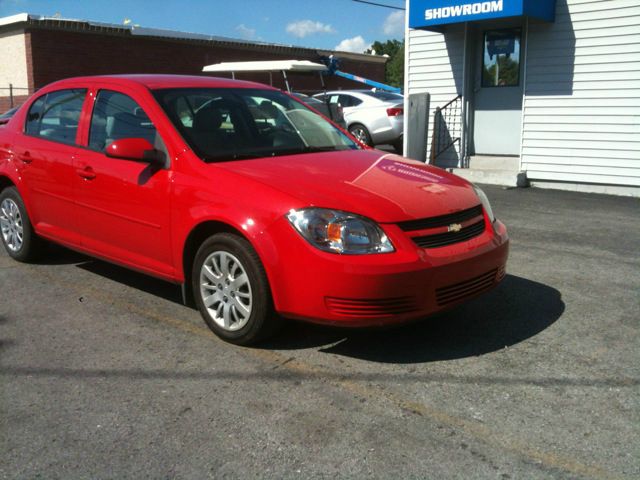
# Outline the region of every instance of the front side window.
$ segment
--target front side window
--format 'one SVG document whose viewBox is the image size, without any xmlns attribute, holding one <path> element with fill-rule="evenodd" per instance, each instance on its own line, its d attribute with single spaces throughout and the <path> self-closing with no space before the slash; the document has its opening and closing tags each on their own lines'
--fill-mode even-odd
<svg viewBox="0 0 640 480">
<path fill-rule="evenodd" d="M 484 33 L 484 43 L 482 81 L 482 87 L 501 87 L 518 86 L 520 78 L 520 29 L 509 29 L 507 30 L 498 30 L 488 31 Z"/>
<path fill-rule="evenodd" d="M 113 141 L 125 138 L 142 138 L 147 140 L 155 146 L 157 132 L 155 127 L 145 112 L 131 97 L 118 92 L 107 90 L 101 90 L 98 94 L 94 106 L 90 125 L 89 142 L 89 148 L 98 151 L 103 151 Z"/>
<path fill-rule="evenodd" d="M 30 108 L 27 117 L 25 128 L 27 134 L 41 137 L 50 140 L 68 144 L 76 143 L 76 138 L 80 116 L 86 93 L 86 89 L 69 89 L 49 93 L 37 99 Z"/>
<path fill-rule="evenodd" d="M 255 89 L 215 89 L 188 88 L 160 90 L 155 91 L 154 95 L 185 140 L 198 155 L 206 161 L 223 161 L 263 157 L 271 157 L 316 151 L 332 151 L 358 148 L 356 144 L 338 129 L 303 104 L 278 91 Z"/>
</svg>

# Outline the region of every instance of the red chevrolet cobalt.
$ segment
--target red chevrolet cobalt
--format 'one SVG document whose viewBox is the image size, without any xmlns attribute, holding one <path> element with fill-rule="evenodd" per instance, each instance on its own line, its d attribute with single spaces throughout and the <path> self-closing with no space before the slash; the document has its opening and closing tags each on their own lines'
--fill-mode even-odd
<svg viewBox="0 0 640 480">
<path fill-rule="evenodd" d="M 266 337 L 284 317 L 351 327 L 390 324 L 422 318 L 493 288 L 504 276 L 508 252 L 506 227 L 495 218 L 485 194 L 470 183 L 445 171 L 365 147 L 313 110 L 283 92 L 260 84 L 215 78 L 159 75 L 131 75 L 76 78 L 57 82 L 38 91 L 0 130 L 0 221 L 3 245 L 10 256 L 21 262 L 36 259 L 44 239 L 181 285 L 185 302 L 195 302 L 208 326 L 225 341 L 248 345 Z"/>
</svg>

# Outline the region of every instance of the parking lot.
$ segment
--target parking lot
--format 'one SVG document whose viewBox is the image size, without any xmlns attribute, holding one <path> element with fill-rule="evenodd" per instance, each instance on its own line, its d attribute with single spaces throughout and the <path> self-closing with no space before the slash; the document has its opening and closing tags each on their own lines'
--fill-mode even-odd
<svg viewBox="0 0 640 480">
<path fill-rule="evenodd" d="M 291 323 L 270 344 L 251 349 L 225 344 L 209 332 L 196 311 L 181 305 L 179 288 L 54 246 L 40 264 L 16 264 L 2 250 L 0 266 L 0 478 L 501 478 L 640 478 L 640 201 L 636 199 L 540 190 L 485 187 L 496 213 L 508 226 L 512 244 L 507 278 L 496 290 L 454 310 L 421 323 L 385 331 L 348 331 Z"/>
</svg>

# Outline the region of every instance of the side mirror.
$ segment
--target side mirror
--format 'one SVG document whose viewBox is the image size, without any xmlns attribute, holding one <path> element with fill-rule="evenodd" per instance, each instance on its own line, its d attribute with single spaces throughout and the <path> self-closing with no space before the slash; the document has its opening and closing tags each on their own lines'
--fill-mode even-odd
<svg viewBox="0 0 640 480">
<path fill-rule="evenodd" d="M 108 157 L 125 159 L 149 163 L 155 164 L 163 161 L 164 154 L 155 148 L 148 140 L 141 138 L 123 138 L 112 142 L 105 148 L 105 153 Z"/>
</svg>

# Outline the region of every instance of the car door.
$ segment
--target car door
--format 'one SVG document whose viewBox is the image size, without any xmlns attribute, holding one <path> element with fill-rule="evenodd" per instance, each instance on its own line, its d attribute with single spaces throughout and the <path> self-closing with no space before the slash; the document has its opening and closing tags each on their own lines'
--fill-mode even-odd
<svg viewBox="0 0 640 480">
<path fill-rule="evenodd" d="M 74 168 L 74 158 L 78 150 L 79 124 L 87 90 L 78 88 L 53 91 L 39 97 L 31 105 L 28 111 L 23 131 L 16 134 L 14 138 L 15 152 L 22 182 L 26 192 L 31 219 L 38 233 L 73 246 L 80 246 L 80 240 L 76 230 L 77 222 L 77 215 L 73 189 L 76 174 Z"/>
<path fill-rule="evenodd" d="M 78 152 L 75 160 L 76 176 L 76 194 L 79 211 L 79 229 L 83 238 L 83 248 L 96 255 L 161 276 L 170 277 L 174 271 L 170 252 L 171 170 L 167 165 L 108 157 L 104 149 L 113 141 L 125 138 L 144 138 L 167 155 L 165 146 L 155 126 L 139 102 L 126 93 L 109 88 L 92 91 L 93 102 L 85 148 Z"/>
</svg>

